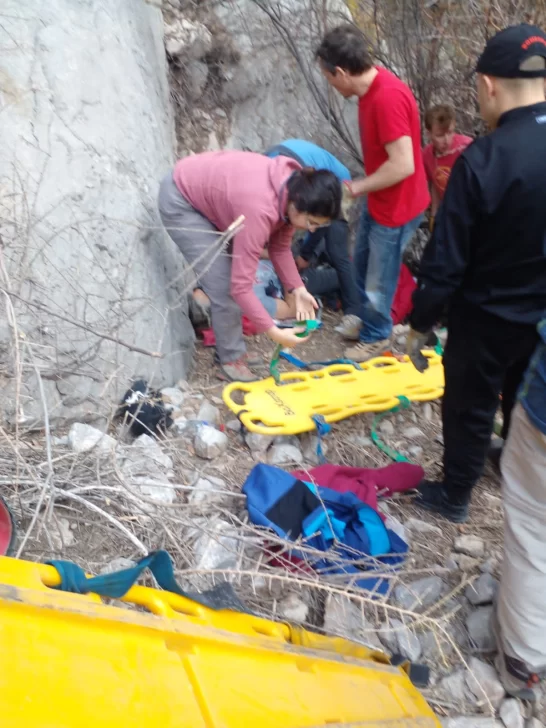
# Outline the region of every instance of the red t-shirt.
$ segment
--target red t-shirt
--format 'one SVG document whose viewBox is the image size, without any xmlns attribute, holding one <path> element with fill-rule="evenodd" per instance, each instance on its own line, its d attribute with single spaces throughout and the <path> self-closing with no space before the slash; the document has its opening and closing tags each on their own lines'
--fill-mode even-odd
<svg viewBox="0 0 546 728">
<path fill-rule="evenodd" d="M 436 154 L 432 144 L 428 144 L 423 150 L 423 159 L 428 180 L 435 188 L 438 193 L 440 199 L 443 199 L 451 171 L 456 160 L 464 150 L 473 140 L 471 137 L 459 134 L 454 134 L 452 142 L 448 151 L 440 156 Z"/>
<path fill-rule="evenodd" d="M 404 136 L 410 136 L 413 142 L 413 149 L 415 170 L 414 174 L 391 187 L 368 194 L 368 211 L 372 218 L 377 222 L 388 227 L 398 227 L 406 224 L 423 212 L 431 201 L 422 157 L 420 124 L 418 107 L 414 97 L 408 86 L 389 71 L 383 68 L 377 68 L 378 73 L 367 93 L 359 100 L 359 122 L 366 175 L 372 175 L 389 157 L 384 146 Z"/>
</svg>

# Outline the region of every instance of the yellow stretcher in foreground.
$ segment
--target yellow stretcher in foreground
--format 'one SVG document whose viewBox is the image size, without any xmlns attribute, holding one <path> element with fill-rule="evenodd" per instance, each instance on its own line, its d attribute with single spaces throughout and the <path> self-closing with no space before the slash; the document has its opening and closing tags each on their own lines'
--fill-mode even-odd
<svg viewBox="0 0 546 728">
<path fill-rule="evenodd" d="M 272 435 L 297 434 L 315 429 L 314 416 L 321 415 L 328 424 L 364 412 L 383 412 L 397 406 L 401 395 L 411 401 L 424 401 L 438 399 L 444 394 L 444 374 L 441 355 L 423 349 L 423 353 L 429 360 L 429 368 L 423 373 L 418 372 L 407 357 L 402 361 L 389 357 L 377 357 L 357 367 L 351 364 L 334 364 L 314 371 L 304 372 L 285 372 L 280 375 L 280 385 L 276 384 L 273 377 L 249 383 L 235 382 L 226 386 L 223 391 L 223 401 L 237 415 L 244 427 L 253 432 Z"/>
<path fill-rule="evenodd" d="M 372 728 L 439 728 L 440 724 L 403 669 L 390 666 L 385 655 L 342 639 L 325 637 L 298 628 L 239 613 L 213 610 L 172 593 L 134 586 L 122 600 L 144 609 L 138 611 L 105 604 L 97 595 L 77 595 L 54 590 L 61 580 L 54 567 L 2 557 L 0 561 L 0 619 L 2 728 L 292 728 L 357 725 Z"/>
</svg>

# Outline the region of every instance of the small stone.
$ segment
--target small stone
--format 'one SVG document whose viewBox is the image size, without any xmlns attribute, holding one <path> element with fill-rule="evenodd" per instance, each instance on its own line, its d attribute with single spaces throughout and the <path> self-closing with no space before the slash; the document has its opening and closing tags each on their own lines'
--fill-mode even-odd
<svg viewBox="0 0 546 728">
<path fill-rule="evenodd" d="M 466 621 L 466 625 L 471 645 L 475 650 L 483 652 L 494 652 L 496 645 L 491 623 L 491 619 L 493 607 L 489 606 L 487 607 L 481 607 L 471 613 Z"/>
<path fill-rule="evenodd" d="M 185 434 L 188 427 L 188 421 L 185 416 L 180 416 L 173 420 L 171 430 L 174 434 L 179 435 Z"/>
<path fill-rule="evenodd" d="M 226 429 L 236 433 L 240 432 L 242 428 L 241 422 L 237 419 L 229 420 L 226 424 Z"/>
<path fill-rule="evenodd" d="M 52 444 L 55 446 L 66 446 L 70 445 L 70 441 L 68 436 L 64 436 L 60 437 L 53 436 L 52 439 Z"/>
<path fill-rule="evenodd" d="M 173 503 L 176 497 L 176 492 L 174 486 L 166 480 L 149 476 L 144 476 L 140 475 L 132 477 L 131 484 L 136 485 L 143 496 L 161 505 L 169 505 Z"/>
<path fill-rule="evenodd" d="M 415 581 L 408 585 L 398 584 L 394 590 L 394 598 L 398 606 L 403 609 L 410 610 L 425 608 L 437 602 L 444 590 L 444 584 L 441 578 L 437 576 L 430 576 Z"/>
<path fill-rule="evenodd" d="M 445 563 L 445 568 L 449 570 L 451 572 L 456 571 L 460 568 L 459 567 L 458 563 L 452 556 L 448 557 Z"/>
<path fill-rule="evenodd" d="M 465 595 L 473 606 L 480 606 L 492 603 L 498 588 L 498 581 L 489 573 L 482 573 L 473 583 L 469 584 L 465 591 Z"/>
<path fill-rule="evenodd" d="M 412 439 L 417 439 L 425 437 L 425 435 L 422 430 L 416 427 L 411 427 L 404 429 L 402 433 L 405 438 Z"/>
<path fill-rule="evenodd" d="M 455 557 L 458 563 L 459 568 L 463 571 L 468 572 L 477 569 L 480 563 L 479 560 L 464 554 L 455 554 Z"/>
<path fill-rule="evenodd" d="M 221 500 L 223 498 L 223 494 L 217 492 L 218 488 L 211 480 L 203 478 L 199 478 L 193 487 L 194 488 L 188 498 L 188 502 L 194 505 L 206 503 L 209 504 L 215 501 Z"/>
<path fill-rule="evenodd" d="M 179 388 L 175 387 L 167 387 L 160 391 L 162 398 L 166 405 L 171 405 L 175 409 L 179 409 L 183 406 L 186 396 Z"/>
<path fill-rule="evenodd" d="M 51 538 L 52 546 L 55 551 L 61 551 L 65 548 L 75 544 L 75 536 L 70 527 L 70 524 L 68 520 L 64 518 L 58 518 L 52 522 L 48 529 L 48 532 Z"/>
<path fill-rule="evenodd" d="M 238 552 L 239 543 L 236 537 L 237 533 L 235 528 L 225 521 L 219 520 L 210 525 L 209 523 L 194 544 L 195 567 L 202 570 L 229 569 L 236 569 L 238 561 Z"/>
<path fill-rule="evenodd" d="M 100 574 L 107 574 L 114 573 L 126 569 L 132 568 L 136 565 L 135 561 L 128 559 L 124 557 L 119 557 L 114 559 L 103 567 L 100 571 Z"/>
<path fill-rule="evenodd" d="M 455 539 L 454 547 L 456 552 L 465 554 L 472 557 L 479 558 L 483 557 L 485 550 L 485 544 L 483 540 L 473 535 L 464 535 Z"/>
<path fill-rule="evenodd" d="M 444 660 L 452 654 L 453 650 L 453 646 L 449 640 L 445 639 L 442 635 L 431 630 L 420 634 L 419 637 L 421 644 L 423 657 L 428 660 L 436 662 L 440 660 Z"/>
<path fill-rule="evenodd" d="M 503 700 L 499 713 L 499 716 L 504 724 L 505 728 L 525 728 L 525 721 L 521 710 L 521 706 L 518 700 L 511 698 Z"/>
<path fill-rule="evenodd" d="M 395 430 L 394 425 L 390 420 L 384 420 L 379 424 L 379 428 L 382 433 L 387 436 L 394 435 Z"/>
<path fill-rule="evenodd" d="M 176 382 L 176 387 L 184 393 L 187 393 L 191 392 L 192 388 L 190 384 L 185 380 L 181 379 Z"/>
<path fill-rule="evenodd" d="M 464 704 L 469 702 L 468 688 L 465 677 L 465 670 L 456 670 L 442 679 L 438 685 L 438 689 L 441 693 L 445 697 L 455 704 Z"/>
<path fill-rule="evenodd" d="M 213 426 L 220 424 L 221 418 L 219 409 L 212 404 L 206 400 L 204 400 L 201 405 L 196 418 L 200 421 Z"/>
<path fill-rule="evenodd" d="M 279 603 L 279 612 L 288 622 L 305 622 L 307 618 L 309 610 L 309 606 L 295 594 L 290 594 Z"/>
<path fill-rule="evenodd" d="M 301 450 L 293 445 L 287 444 L 279 444 L 275 443 L 268 452 L 268 461 L 270 465 L 280 465 L 293 463 L 300 464 L 303 462 L 303 456 Z"/>
<path fill-rule="evenodd" d="M 194 444 L 195 451 L 198 456 L 204 459 L 212 460 L 219 456 L 227 450 L 229 442 L 226 434 L 217 430 L 213 427 L 205 425 L 200 427 L 195 437 Z"/>
<path fill-rule="evenodd" d="M 390 622 L 391 633 L 392 637 L 385 640 L 389 645 L 391 652 L 398 652 L 411 661 L 417 661 L 421 654 L 421 645 L 416 634 L 414 633 L 398 619 L 391 619 Z"/>
<path fill-rule="evenodd" d="M 428 421 L 431 421 L 433 417 L 433 409 L 431 404 L 427 402 L 427 403 L 424 404 L 422 411 L 424 419 Z"/>
<path fill-rule="evenodd" d="M 104 454 L 108 453 L 115 449 L 117 442 L 115 439 L 103 432 L 89 425 L 81 423 L 74 423 L 71 428 L 68 435 L 68 443 L 73 451 L 77 453 L 85 453 L 95 449 L 99 453 Z"/>
<path fill-rule="evenodd" d="M 442 531 L 439 527 L 429 523 L 417 518 L 410 518 L 404 523 L 407 529 L 416 533 L 427 534 L 442 535 Z"/>
<path fill-rule="evenodd" d="M 245 442 L 253 455 L 264 455 L 275 439 L 273 436 L 246 431 L 244 436 Z"/>
<path fill-rule="evenodd" d="M 491 557 L 483 563 L 480 567 L 480 571 L 483 573 L 493 574 L 498 565 L 498 561 L 495 557 Z"/>
<path fill-rule="evenodd" d="M 423 452 L 423 448 L 420 446 L 410 446 L 412 447 L 408 448 L 408 453 L 410 457 L 417 458 L 421 456 Z"/>
<path fill-rule="evenodd" d="M 323 440 L 319 440 L 318 436 L 313 433 L 305 433 L 300 436 L 300 440 L 303 454 L 305 461 L 313 465 L 318 465 L 321 463 L 321 459 L 317 450 L 320 443 L 324 457 L 328 450 L 327 444 Z"/>
<path fill-rule="evenodd" d="M 222 398 L 215 396 L 211 396 L 210 401 L 215 405 L 220 406 L 224 403 L 223 402 Z"/>
<path fill-rule="evenodd" d="M 350 438 L 350 443 L 354 445 L 359 448 L 367 448 L 373 446 L 373 442 L 370 437 L 358 435 Z"/>
<path fill-rule="evenodd" d="M 329 594 L 326 601 L 325 607 L 323 628 L 327 635 L 337 635 L 349 639 L 362 642 L 375 649 L 383 649 L 382 644 L 374 628 L 366 619 L 362 610 L 347 597 L 337 594 Z"/>
<path fill-rule="evenodd" d="M 482 661 L 475 657 L 471 657 L 469 661 L 469 668 L 466 672 L 466 680 L 468 687 L 477 700 L 480 705 L 487 705 L 487 698 L 496 710 L 499 707 L 505 696 L 505 691 L 494 668 L 490 665 Z"/>
<path fill-rule="evenodd" d="M 146 434 L 137 437 L 129 449 L 129 457 L 134 458 L 135 463 L 147 466 L 143 469 L 153 475 L 157 474 L 155 473 L 154 465 L 159 466 L 167 471 L 172 471 L 173 466 L 173 462 L 170 456 L 163 452 L 157 440 Z"/>
</svg>

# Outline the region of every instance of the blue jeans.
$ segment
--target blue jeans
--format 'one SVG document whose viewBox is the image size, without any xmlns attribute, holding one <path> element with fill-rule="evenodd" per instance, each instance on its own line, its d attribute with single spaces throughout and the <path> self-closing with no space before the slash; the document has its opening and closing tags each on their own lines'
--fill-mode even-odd
<svg viewBox="0 0 546 728">
<path fill-rule="evenodd" d="M 363 209 L 357 237 L 354 259 L 356 284 L 361 298 L 361 317 L 363 324 L 360 334 L 360 340 L 368 344 L 390 337 L 392 329 L 391 308 L 398 282 L 403 253 L 423 219 L 422 213 L 402 227 L 390 228 L 378 223 L 371 217 L 366 204 Z"/>
</svg>

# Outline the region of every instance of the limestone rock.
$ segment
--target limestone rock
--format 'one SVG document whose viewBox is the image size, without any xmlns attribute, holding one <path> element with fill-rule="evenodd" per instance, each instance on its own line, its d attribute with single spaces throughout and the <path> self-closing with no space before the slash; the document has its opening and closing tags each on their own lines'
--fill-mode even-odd
<svg viewBox="0 0 546 728">
<path fill-rule="evenodd" d="M 487 698 L 496 710 L 499 707 L 505 696 L 505 691 L 494 668 L 490 665 L 482 661 L 475 657 L 471 657 L 469 661 L 469 669 L 466 673 L 466 680 L 468 687 L 477 700 L 479 704 L 487 705 Z"/>
<path fill-rule="evenodd" d="M 100 569 L 100 574 L 108 574 L 127 569 L 134 567 L 136 564 L 136 562 L 127 558 L 123 557 L 119 557 L 114 559 Z"/>
<path fill-rule="evenodd" d="M 245 442 L 254 457 L 259 458 L 264 457 L 268 449 L 272 444 L 275 438 L 269 435 L 264 435 L 257 433 L 246 431 L 244 435 Z"/>
<path fill-rule="evenodd" d="M 452 702 L 457 705 L 463 705 L 470 702 L 469 690 L 467 685 L 465 671 L 460 669 L 453 672 L 442 679 L 438 685 L 438 689 L 443 696 Z"/>
<path fill-rule="evenodd" d="M 108 453 L 114 450 L 117 444 L 115 439 L 103 432 L 89 425 L 81 423 L 74 423 L 71 428 L 68 435 L 68 443 L 72 450 L 77 453 L 85 453 L 94 450 L 102 454 Z"/>
<path fill-rule="evenodd" d="M 242 428 L 241 422 L 237 419 L 232 419 L 234 420 L 229 420 L 226 424 L 226 429 L 236 433 L 240 432 Z"/>
<path fill-rule="evenodd" d="M 200 457 L 206 459 L 211 460 L 219 456 L 227 450 L 229 442 L 226 434 L 210 426 L 201 426 L 198 430 L 194 442 L 195 453 Z"/>
<path fill-rule="evenodd" d="M 295 594 L 290 594 L 279 603 L 279 613 L 288 621 L 301 623 L 306 621 L 309 611 L 308 605 L 299 597 Z"/>
<path fill-rule="evenodd" d="M 417 533 L 424 534 L 441 535 L 442 531 L 439 527 L 417 518 L 410 518 L 405 521 L 405 525 L 408 530 Z"/>
<path fill-rule="evenodd" d="M 402 435 L 406 438 L 411 439 L 415 439 L 424 438 L 425 436 L 422 430 L 416 427 L 410 427 L 403 430 Z"/>
<path fill-rule="evenodd" d="M 48 526 L 48 531 L 54 551 L 61 551 L 65 548 L 74 544 L 76 539 L 72 530 L 71 530 L 69 521 L 65 518 L 54 518 Z"/>
<path fill-rule="evenodd" d="M 403 584 L 398 584 L 394 590 L 394 597 L 398 606 L 403 609 L 410 610 L 423 609 L 437 602 L 443 592 L 445 587 L 441 578 L 437 576 L 430 576 L 414 581 L 407 585 Z"/>
<path fill-rule="evenodd" d="M 319 444 L 319 439 L 317 435 L 313 433 L 304 433 L 300 438 L 303 455 L 305 461 L 313 465 L 319 465 L 321 462 L 317 449 Z M 322 451 L 325 457 L 329 449 L 328 448 L 327 444 L 322 438 L 321 445 Z"/>
<path fill-rule="evenodd" d="M 187 501 L 193 505 L 204 504 L 209 504 L 223 499 L 223 494 L 218 492 L 220 489 L 218 485 L 214 483 L 208 478 L 198 478 L 194 486 L 194 490 L 192 490 Z M 223 483 L 223 481 L 218 482 Z"/>
<path fill-rule="evenodd" d="M 163 400 L 169 409 L 169 405 L 172 409 L 179 410 L 183 406 L 186 398 L 186 396 L 179 388 L 175 387 L 169 387 L 161 389 L 160 392 Z"/>
<path fill-rule="evenodd" d="M 459 537 L 455 540 L 454 547 L 456 552 L 465 554 L 475 558 L 480 558 L 484 556 L 485 550 L 485 544 L 482 539 L 472 535 L 464 535 Z"/>
<path fill-rule="evenodd" d="M 287 444 L 280 444 L 274 443 L 268 453 L 268 461 L 270 465 L 299 464 L 303 463 L 303 456 L 301 450 L 293 445 Z"/>
<path fill-rule="evenodd" d="M 206 530 L 203 530 L 194 545 L 195 568 L 204 570 L 225 569 L 235 569 L 238 561 L 237 555 L 238 545 L 237 534 L 235 528 L 225 521 L 219 520 L 211 524 L 207 523 Z"/>
<path fill-rule="evenodd" d="M 471 645 L 478 651 L 489 652 L 494 651 L 496 646 L 491 621 L 493 607 L 480 607 L 471 613 L 466 621 L 466 625 Z"/>
<path fill-rule="evenodd" d="M 499 716 L 504 724 L 505 728 L 525 728 L 525 720 L 521 710 L 521 706 L 518 700 L 511 698 L 503 700 L 499 713 Z"/>
<path fill-rule="evenodd" d="M 7 275 L 23 297 L 33 300 L 32 308 L 14 300 L 18 328 L 36 353 L 52 427 L 79 422 L 107 421 L 109 404 L 117 402 L 135 375 L 171 383 L 187 373 L 195 337 L 187 315 L 183 257 L 163 230 L 157 212 L 158 183 L 174 162 L 173 121 L 163 40 L 163 18 L 158 3 L 129 0 L 95 0 L 74 4 L 73 0 L 24 0 L 2 0 L 2 13 L 10 18 L 10 52 L 0 58 L 3 100 L 0 122 L 0 171 L 2 234 L 6 250 Z M 44 423 L 39 383 L 31 367 L 26 366 L 20 394 L 28 427 Z M 15 416 L 15 381 L 0 381 L 0 416 Z M 12 362 L 8 332 L 0 327 L 0 352 Z M 29 233 L 22 246 L 20 236 L 21 225 Z M 161 358 L 151 357 L 137 349 L 166 355 Z M 116 341 L 104 339 L 102 334 L 113 336 Z"/>
<path fill-rule="evenodd" d="M 485 572 L 478 577 L 473 583 L 469 584 L 465 591 L 465 595 L 473 606 L 480 606 L 492 603 L 498 588 L 498 581 L 489 573 Z"/>
<path fill-rule="evenodd" d="M 503 728 L 503 724 L 499 721 L 491 717 L 472 715 L 467 717 L 463 716 L 453 717 L 443 720 L 442 723 L 443 728 Z"/>
<path fill-rule="evenodd" d="M 173 22 L 165 24 L 165 47 L 170 56 L 178 56 L 183 54 L 189 58 L 196 60 L 203 58 L 212 48 L 213 38 L 212 34 L 203 24 L 194 22 L 184 18 L 177 18 Z"/>
<path fill-rule="evenodd" d="M 383 420 L 379 425 L 380 430 L 384 435 L 391 436 L 395 434 L 395 428 L 393 423 L 389 420 Z"/>
<path fill-rule="evenodd" d="M 380 639 L 385 643 L 392 653 L 398 652 L 411 661 L 417 661 L 422 653 L 421 645 L 416 634 L 412 631 L 401 621 L 397 619 L 391 619 L 389 622 L 389 632 L 379 632 Z"/>
<path fill-rule="evenodd" d="M 213 426 L 220 424 L 221 418 L 219 409 L 212 404 L 208 401 L 204 400 L 201 405 L 197 415 L 197 419 L 202 422 L 206 423 Z"/>
<path fill-rule="evenodd" d="M 367 620 L 361 609 L 347 597 L 337 594 L 329 594 L 326 600 L 324 618 L 324 629 L 327 634 L 338 635 L 351 640 L 362 642 L 375 649 L 383 650 L 382 644 L 375 629 Z"/>
</svg>

